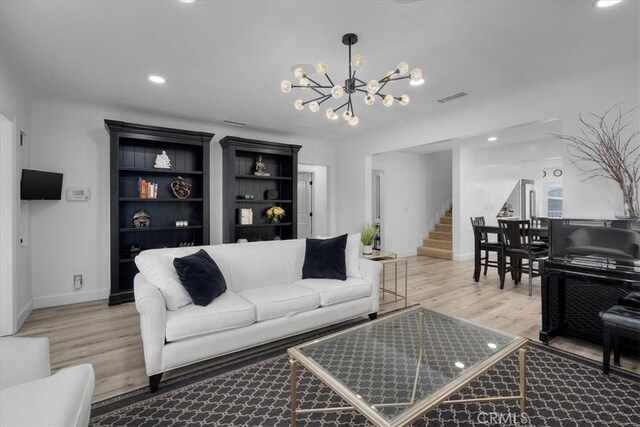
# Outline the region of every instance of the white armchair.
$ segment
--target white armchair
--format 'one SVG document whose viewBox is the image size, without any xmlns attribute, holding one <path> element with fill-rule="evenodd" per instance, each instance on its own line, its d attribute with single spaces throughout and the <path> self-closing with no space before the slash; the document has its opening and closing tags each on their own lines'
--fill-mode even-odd
<svg viewBox="0 0 640 427">
<path fill-rule="evenodd" d="M 0 341 L 0 426 L 87 426 L 90 418 L 91 404 L 95 383 L 95 377 L 93 368 L 89 363 L 63 369 L 50 376 L 49 343 L 47 338 L 32 338 L 2 337 Z"/>
</svg>

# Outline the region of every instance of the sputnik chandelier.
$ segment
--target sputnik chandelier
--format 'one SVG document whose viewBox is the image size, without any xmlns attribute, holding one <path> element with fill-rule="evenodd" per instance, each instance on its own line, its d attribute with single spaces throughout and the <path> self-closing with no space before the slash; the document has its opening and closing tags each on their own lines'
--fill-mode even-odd
<svg viewBox="0 0 640 427">
<path fill-rule="evenodd" d="M 340 99 L 347 95 L 349 99 L 337 108 L 328 108 L 325 113 L 328 119 L 336 120 L 341 109 L 345 108 L 341 117 L 352 126 L 356 126 L 359 122 L 359 118 L 355 114 L 352 96 L 359 92 L 364 94 L 364 105 L 371 106 L 376 102 L 376 96 L 380 97 L 382 104 L 386 107 L 391 107 L 396 99 L 401 106 L 406 106 L 410 100 L 409 96 L 405 94 L 398 97 L 382 92 L 386 85 L 400 80 L 409 79 L 411 85 L 416 86 L 424 83 L 421 69 L 415 68 L 409 72 L 409 65 L 405 62 L 399 63 L 395 71 L 390 71 L 380 80 L 370 80 L 366 82 L 356 77 L 356 73 L 363 68 L 364 60 L 359 54 L 351 56 L 351 46 L 357 43 L 358 39 L 357 34 L 349 33 L 342 36 L 342 42 L 349 47 L 349 74 L 343 85 L 335 84 L 327 73 L 328 67 L 326 63 L 320 62 L 316 65 L 315 70 L 318 75 L 324 75 L 328 81 L 328 84 L 320 84 L 307 75 L 302 67 L 294 69 L 294 75 L 300 84 L 294 85 L 290 80 L 282 80 L 281 85 L 282 92 L 289 93 L 293 88 L 310 89 L 317 93 L 318 97 L 307 101 L 300 99 L 295 100 L 294 107 L 298 110 L 304 110 L 305 106 L 309 105 L 309 110 L 315 113 L 320 110 L 320 105 L 331 98 Z"/>
</svg>

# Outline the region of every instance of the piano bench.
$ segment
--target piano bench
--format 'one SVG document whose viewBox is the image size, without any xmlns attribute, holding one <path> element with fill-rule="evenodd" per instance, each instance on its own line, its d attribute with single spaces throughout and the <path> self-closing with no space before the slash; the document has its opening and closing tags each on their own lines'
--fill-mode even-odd
<svg viewBox="0 0 640 427">
<path fill-rule="evenodd" d="M 640 310 L 619 305 L 615 305 L 600 313 L 600 315 L 603 325 L 603 373 L 608 375 L 610 368 L 610 360 L 611 348 L 613 345 L 614 355 L 614 365 L 620 366 L 620 342 L 622 337 L 630 338 L 636 340 L 640 339 Z"/>
</svg>

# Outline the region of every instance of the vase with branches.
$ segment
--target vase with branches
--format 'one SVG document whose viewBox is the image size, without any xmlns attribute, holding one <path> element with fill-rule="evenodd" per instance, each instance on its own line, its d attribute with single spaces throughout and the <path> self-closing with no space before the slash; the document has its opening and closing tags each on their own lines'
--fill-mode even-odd
<svg viewBox="0 0 640 427">
<path fill-rule="evenodd" d="M 572 162 L 584 175 L 584 181 L 598 177 L 603 177 L 614 181 L 620 188 L 622 195 L 624 216 L 630 218 L 640 217 L 640 194 L 638 194 L 638 185 L 640 181 L 640 144 L 638 140 L 639 130 L 631 131 L 630 126 L 634 120 L 630 116 L 637 111 L 638 106 L 625 112 L 618 103 L 601 115 L 591 113 L 588 121 L 581 112 L 578 117 L 582 125 L 581 136 L 561 135 L 553 134 L 558 138 L 567 142 L 566 148 Z"/>
</svg>

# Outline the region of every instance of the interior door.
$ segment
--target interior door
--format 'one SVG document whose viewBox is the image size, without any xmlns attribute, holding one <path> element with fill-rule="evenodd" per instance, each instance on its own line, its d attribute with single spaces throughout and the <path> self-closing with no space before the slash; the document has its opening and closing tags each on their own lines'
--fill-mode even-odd
<svg viewBox="0 0 640 427">
<path fill-rule="evenodd" d="M 298 201 L 297 220 L 298 238 L 313 237 L 313 225 L 312 196 L 312 173 L 306 172 L 300 172 L 298 175 Z"/>
</svg>

